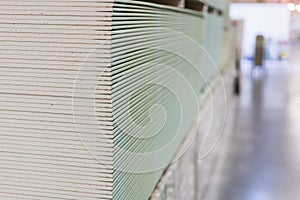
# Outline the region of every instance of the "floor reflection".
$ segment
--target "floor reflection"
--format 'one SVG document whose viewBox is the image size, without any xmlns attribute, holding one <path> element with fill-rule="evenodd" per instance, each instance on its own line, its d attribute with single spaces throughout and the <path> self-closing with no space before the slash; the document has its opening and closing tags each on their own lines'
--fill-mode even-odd
<svg viewBox="0 0 300 200">
<path fill-rule="evenodd" d="M 242 92 L 237 106 L 234 124 L 234 131 L 231 137 L 228 152 L 225 158 L 225 162 L 217 172 L 218 180 L 216 193 L 213 198 L 207 200 L 278 200 L 297 199 L 300 194 L 299 184 L 300 186 L 300 65 L 298 65 L 300 58 L 294 55 L 300 55 L 299 47 L 293 47 L 290 62 L 271 62 L 267 63 L 267 75 L 259 75 L 251 76 L 249 63 L 244 62 L 243 72 L 244 72 Z"/>
</svg>

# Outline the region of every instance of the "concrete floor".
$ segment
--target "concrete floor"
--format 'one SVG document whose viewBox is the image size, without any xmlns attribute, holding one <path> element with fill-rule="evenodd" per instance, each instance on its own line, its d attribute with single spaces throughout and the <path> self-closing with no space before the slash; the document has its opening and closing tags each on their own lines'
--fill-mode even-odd
<svg viewBox="0 0 300 200">
<path fill-rule="evenodd" d="M 214 185 L 210 191 L 207 200 L 283 200 L 300 199 L 300 64 L 300 47 L 292 47 L 291 62 L 271 62 L 267 64 L 267 75 L 265 76 L 258 72 L 250 76 L 249 69 L 244 62 L 244 69 L 242 93 L 238 100 L 233 121 L 233 132 L 226 147 L 227 151 L 215 174 L 215 180 Z"/>
</svg>

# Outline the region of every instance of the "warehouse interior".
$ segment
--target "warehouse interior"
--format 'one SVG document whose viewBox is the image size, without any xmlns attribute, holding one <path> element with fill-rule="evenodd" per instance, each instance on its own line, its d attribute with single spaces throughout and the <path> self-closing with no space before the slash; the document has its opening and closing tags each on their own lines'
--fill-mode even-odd
<svg viewBox="0 0 300 200">
<path fill-rule="evenodd" d="M 296 199 L 300 194 L 299 143 L 298 132 L 300 128 L 300 67 L 300 2 L 294 0 L 92 0 L 0 0 L 0 200 L 197 200 L 279 200 Z"/>
</svg>

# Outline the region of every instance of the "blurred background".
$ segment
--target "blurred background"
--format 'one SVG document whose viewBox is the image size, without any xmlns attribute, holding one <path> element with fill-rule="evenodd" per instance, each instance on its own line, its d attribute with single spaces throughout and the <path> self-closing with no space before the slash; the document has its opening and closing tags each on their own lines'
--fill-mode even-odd
<svg viewBox="0 0 300 200">
<path fill-rule="evenodd" d="M 300 36 L 300 1 L 266 1 L 234 0 L 230 6 L 230 17 L 238 27 L 239 43 L 241 55 L 240 67 L 241 71 L 240 78 L 239 96 L 234 107 L 234 116 L 232 120 L 232 130 L 216 172 L 206 199 L 231 200 L 275 200 L 297 199 L 300 194 L 298 187 L 300 183 L 299 151 L 300 141 L 300 127 L 299 123 L 300 111 L 300 72 L 299 63 L 300 48 L 299 44 Z"/>
</svg>

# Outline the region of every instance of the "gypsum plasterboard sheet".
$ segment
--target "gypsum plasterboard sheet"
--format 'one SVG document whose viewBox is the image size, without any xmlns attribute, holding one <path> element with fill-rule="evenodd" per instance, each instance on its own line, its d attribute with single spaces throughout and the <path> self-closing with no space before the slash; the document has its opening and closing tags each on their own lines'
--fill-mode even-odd
<svg viewBox="0 0 300 200">
<path fill-rule="evenodd" d="M 205 27 L 204 42 L 203 44 L 205 49 L 206 49 L 209 56 L 207 56 L 203 59 L 203 63 L 204 69 L 208 71 L 206 73 L 210 74 L 209 75 L 209 80 L 220 73 L 220 65 L 221 49 L 223 30 L 223 18 L 216 16 L 212 14 L 208 14 L 205 18 Z"/>
<path fill-rule="evenodd" d="M 142 110 L 142 108 L 139 108 L 139 110 Z M 161 94 L 160 96 L 162 96 Z M 154 93 L 154 92 L 153 91 L 153 93 Z"/>
<path fill-rule="evenodd" d="M 7 127 L 3 127 L 2 129 L 7 131 L 6 133 L 9 133 L 9 137 L 10 136 L 18 137 L 17 136 L 24 138 L 24 137 L 29 138 L 40 138 L 38 139 L 44 138 L 48 139 L 48 138 L 52 139 L 56 141 L 60 138 L 59 142 L 64 143 L 62 142 L 68 141 L 73 142 L 77 145 L 78 144 L 82 144 L 82 142 L 79 138 L 73 137 L 72 138 L 72 134 L 66 134 L 62 132 L 56 132 L 52 130 L 46 130 L 32 129 L 32 131 L 29 131 L 30 129 L 25 130 L 22 128 Z M 106 148 L 107 147 L 111 147 L 112 145 L 109 141 L 110 140 L 105 140 L 109 137 L 99 137 L 98 139 L 102 141 L 101 145 Z M 95 141 L 91 140 L 90 143 L 95 146 L 100 145 Z M 69 160 L 69 165 L 79 165 L 75 163 L 71 163 Z M 90 160 L 86 160 L 86 162 L 82 162 L 82 164 L 86 163 Z M 55 158 L 51 159 L 54 160 L 58 160 Z M 68 162 L 67 159 L 63 161 Z M 6 135 L 5 132 L 3 135 Z M 104 141 L 107 141 L 105 144 Z M 107 169 L 109 169 L 108 166 Z M 48 136 L 43 136 L 46 135 Z"/>
<path fill-rule="evenodd" d="M 128 62 L 123 65 L 126 67 L 125 70 L 127 68 L 131 70 L 131 71 L 134 69 L 130 69 L 133 67 L 128 67 Z M 123 76 L 121 74 L 121 73 L 116 74 L 119 76 Z M 119 84 L 118 81 L 117 82 L 116 80 L 117 84 Z M 201 60 L 197 61 L 200 63 L 199 61 Z M 131 75 L 130 78 L 132 78 Z M 194 68 L 189 68 L 192 69 Z M 120 78 L 122 79 L 123 77 Z M 134 63 L 133 61 L 132 63 Z M 189 69 L 188 67 L 187 69 Z M 154 56 L 155 56 L 155 55 L 154 54 Z M 153 56 L 152 57 L 153 59 Z M 150 56 L 150 58 L 151 58 L 151 57 Z M 150 59 L 150 61 L 151 61 L 151 60 Z M 139 70 L 140 70 L 140 69 L 139 68 Z M 124 71 L 124 70 L 123 69 L 123 71 Z M 183 73 L 183 72 L 182 71 L 182 73 Z M 198 83 L 199 83 L 199 82 L 198 81 Z M 122 83 L 122 85 L 123 85 L 123 84 Z"/>
<path fill-rule="evenodd" d="M 101 61 L 107 63 L 110 61 L 109 54 L 108 54 L 104 56 L 106 57 L 106 59 L 104 58 L 93 58 L 91 59 L 87 58 L 87 59 L 83 57 L 84 58 L 78 58 L 78 63 L 79 62 L 83 62 L 84 61 L 86 63 L 96 64 L 96 63 Z M 55 58 L 57 62 L 56 64 L 65 64 L 64 61 L 68 61 L 72 60 L 72 61 L 77 61 L 76 59 L 74 60 L 73 59 L 73 57 L 58 57 L 56 56 Z M 22 55 L 21 60 L 25 59 L 32 60 L 36 61 L 39 57 L 36 57 L 39 55 L 33 55 L 33 56 L 25 54 L 24 56 Z M 44 55 L 39 59 L 41 60 L 50 61 L 48 60 L 52 57 L 50 56 Z M 11 55 L 12 57 L 7 57 L 10 58 L 18 59 L 19 55 Z M 5 54 L 3 56 L 4 58 L 5 60 L 6 56 L 10 56 Z M 152 36 L 154 37 L 149 37 L 155 39 L 156 37 Z M 74 63 L 72 62 L 70 63 L 74 65 Z M 62 61 L 62 63 L 58 62 L 61 61 Z M 156 41 L 154 44 L 157 43 Z M 26 55 L 26 57 L 23 57 L 25 56 Z M 69 63 L 71 62 L 66 62 Z M 152 46 L 154 46 L 153 44 Z"/>
<path fill-rule="evenodd" d="M 43 6 L 46 8 L 50 9 L 53 7 L 64 7 L 73 8 L 92 7 L 97 8 L 102 7 L 111 8 L 113 4 L 113 1 L 108 1 L 110 0 L 104 1 L 93 2 L 89 1 L 78 1 L 80 2 L 72 1 L 50 1 L 52 0 L 44 1 L 23 1 L 17 0 L 19 1 L 14 0 L 10 1 L 1 0 L 0 3 L 1 7 L 2 5 L 17 6 Z"/>
<path fill-rule="evenodd" d="M 131 176 L 126 173 L 125 174 L 121 172 L 116 172 L 116 174 L 115 178 L 118 179 L 118 180 L 120 184 L 115 186 L 122 191 L 119 193 L 116 192 L 118 191 L 114 191 L 116 195 L 115 194 L 116 199 L 120 198 L 121 199 L 134 199 L 134 195 L 138 198 L 136 199 L 142 199 L 147 198 L 146 195 L 144 197 L 138 195 L 137 186 L 139 186 L 146 187 L 145 183 L 147 182 L 147 178 L 149 178 L 149 176 L 145 175 L 136 175 L 132 174 Z M 126 142 L 126 138 L 119 137 L 122 139 L 118 139 L 122 142 L 123 140 L 125 145 L 133 148 L 138 144 L 133 141 L 127 140 Z M 113 27 L 113 31 L 114 30 L 119 30 L 124 27 L 125 28 L 129 28 L 125 26 L 120 26 L 116 29 L 114 29 L 114 25 Z M 122 80 L 122 74 L 121 76 L 122 71 L 120 69 L 118 75 L 120 76 L 120 80 Z M 157 173 L 156 175 L 158 179 L 161 173 Z M 115 65 L 113 65 L 113 72 L 115 68 Z M 162 25 L 169 24 L 167 23 L 162 23 Z M 148 188 L 150 192 L 151 188 L 151 186 Z M 116 21 L 115 25 L 119 25 Z M 122 86 L 121 82 L 120 84 L 119 83 L 120 87 Z M 141 182 L 137 181 L 137 183 L 136 180 L 139 180 L 143 182 Z M 136 110 L 143 110 L 140 108 Z M 129 77 L 128 79 L 133 76 L 128 76 Z M 118 156 L 117 152 L 115 156 Z M 142 162 L 146 161 L 148 160 L 144 160 Z M 144 163 L 150 163 L 148 162 L 150 161 L 146 162 Z M 147 73 L 144 74 L 147 76 Z M 121 163 L 123 162 L 120 159 Z M 113 46 L 114 48 L 114 44 L 113 42 Z M 165 102 L 169 102 L 168 100 Z M 140 164 L 139 162 L 136 164 Z M 143 190 L 141 189 L 139 188 L 139 190 Z M 126 83 L 126 81 L 123 82 Z M 177 26 L 172 26 L 175 27 Z"/>
<path fill-rule="evenodd" d="M 49 144 L 53 145 L 54 143 L 58 146 L 65 145 L 65 149 L 72 149 L 72 148 L 76 149 L 80 149 L 81 144 L 82 145 L 79 139 L 75 140 L 77 138 L 73 139 L 69 140 L 71 141 L 66 140 L 58 141 L 58 143 L 55 137 L 53 136 L 49 138 L 44 138 L 38 137 L 41 135 L 33 134 L 32 135 L 32 136 L 26 137 L 23 135 L 14 135 L 18 133 L 17 132 L 16 130 L 12 135 L 10 135 L 3 133 L 3 135 L 1 135 L 1 138 L 5 138 L 9 141 L 13 141 L 16 138 L 18 138 L 23 141 L 33 141 L 33 144 L 40 145 L 42 144 L 40 142 L 46 141 L 50 143 Z M 111 152 L 109 152 L 111 145 L 105 143 L 102 148 L 102 146 L 101 145 L 101 150 L 103 150 L 103 152 L 98 152 L 101 153 L 104 155 L 111 155 Z M 105 138 L 102 139 L 105 140 Z"/>
<path fill-rule="evenodd" d="M 36 21 L 43 20 L 49 20 L 49 21 L 61 19 L 65 21 L 73 20 L 86 21 L 107 21 L 111 15 L 110 10 L 103 9 L 95 12 L 78 12 L 72 11 L 62 12 L 57 11 L 53 12 L 54 11 L 47 12 L 43 11 L 42 13 L 37 11 L 33 12 L 20 11 L 8 8 L 7 10 L 11 10 L 13 12 L 5 12 L 0 14 L 5 19 L 22 19 L 21 16 L 24 16 L 24 19 L 35 19 Z M 123 19 L 120 17 L 126 17 L 129 19 L 133 19 L 137 17 L 150 17 L 148 18 L 160 17 L 177 16 L 174 14 L 167 15 L 163 12 L 151 11 L 151 10 L 139 12 L 141 8 L 136 9 L 118 8 L 114 8 L 114 12 L 121 12 L 113 15 L 117 19 Z M 94 14 L 91 16 L 89 16 L 88 13 Z"/>
<path fill-rule="evenodd" d="M 121 100 L 116 101 L 116 103 L 115 101 L 116 105 L 114 108 L 116 108 L 113 110 L 115 110 L 115 116 L 117 116 L 119 115 L 116 115 L 117 113 L 116 114 L 117 110 L 116 110 L 119 106 L 120 108 L 120 105 L 124 105 L 122 104 L 123 100 L 122 100 L 124 97 L 120 96 Z M 125 95 L 125 97 L 125 99 L 127 95 L 128 97 L 128 93 L 130 93 L 130 91 L 132 91 L 136 89 L 136 86 L 131 84 L 131 85 L 135 87 L 133 89 L 128 87 L 129 92 L 128 91 Z M 152 80 L 150 79 L 155 78 L 155 74 L 154 72 L 154 76 L 146 77 L 147 79 L 143 78 L 141 79 L 145 79 L 146 82 L 150 80 L 149 79 Z M 193 73 L 189 73 L 191 74 L 186 74 L 187 77 L 188 75 L 191 79 L 193 77 Z M 135 80 L 137 81 L 138 81 L 137 87 L 139 84 L 143 85 L 141 81 L 140 80 Z M 199 78 L 198 80 L 196 79 L 195 83 L 200 83 L 200 82 Z M 139 104 L 137 101 L 136 104 Z M 120 101 L 120 103 L 117 103 L 118 102 Z M 143 70 L 146 71 L 148 70 Z M 189 81 L 191 81 L 190 79 Z M 122 95 L 121 93 L 120 95 Z M 153 73 L 153 70 L 152 71 Z M 151 71 L 150 72 L 151 74 Z M 167 79 L 167 76 L 166 77 Z M 126 82 L 127 84 L 127 81 Z"/>
<path fill-rule="evenodd" d="M 158 38 L 157 37 L 156 42 L 152 42 L 150 41 L 143 43 L 143 44 L 148 46 L 138 45 L 140 44 L 135 45 L 131 45 L 131 47 L 135 46 L 133 47 L 148 48 L 155 49 L 155 45 L 156 46 L 159 44 L 160 40 L 160 38 Z M 123 48 L 122 49 L 122 50 L 125 49 L 123 50 L 127 49 L 126 46 L 122 47 L 124 46 L 122 45 L 114 44 L 113 46 L 114 50 L 116 47 L 120 48 L 123 47 Z M 168 38 L 167 38 L 165 39 L 164 40 L 164 41 L 168 41 Z M 177 40 L 176 42 L 178 42 Z M 134 43 L 133 41 L 132 43 Z M 121 42 L 120 44 L 122 44 Z M 114 61 L 114 58 L 113 59 Z"/>
<path fill-rule="evenodd" d="M 76 135 L 76 130 L 72 129 L 74 128 L 69 128 L 65 127 L 65 128 L 60 124 L 55 123 L 51 122 L 43 123 L 39 123 L 36 121 L 31 122 L 31 120 L 35 120 L 34 118 L 30 118 L 29 122 L 27 119 L 27 121 L 15 115 L 18 118 L 16 119 L 10 119 L 8 118 L 10 117 L 6 116 L 1 119 L 1 123 L 5 124 L 5 126 L 9 126 L 10 122 L 11 123 L 13 127 L 18 127 L 18 125 L 26 127 L 31 129 L 35 128 L 37 129 L 41 129 L 49 127 L 50 130 L 56 130 L 60 133 L 64 132 L 62 131 L 67 131 L 68 134 L 72 134 L 72 132 L 73 130 Z M 18 103 L 16 106 L 14 103 L 10 102 L 7 104 L 1 104 L 2 106 L 6 108 L 10 106 L 13 108 L 18 110 Z M 25 104 L 24 107 L 29 106 L 29 109 L 27 110 L 32 110 L 31 105 Z M 58 126 L 59 128 L 57 129 L 54 127 L 52 126 Z M 72 120 L 73 118 L 72 114 L 70 119 Z M 33 104 L 32 107 L 33 107 L 37 106 Z M 46 110 L 44 109 L 39 109 L 42 110 Z M 46 105 L 45 108 L 47 107 Z"/>
<path fill-rule="evenodd" d="M 119 7 L 132 7 L 146 9 L 144 10 L 154 9 L 159 12 L 161 11 L 162 12 L 170 14 L 178 13 L 179 14 L 183 13 L 186 14 L 198 16 L 202 16 L 200 12 L 182 8 L 170 6 L 163 5 L 149 2 L 145 1 L 135 0 L 117 0 L 116 2 L 115 0 L 114 8 Z"/>
<path fill-rule="evenodd" d="M 75 173 L 76 171 L 76 167 L 74 167 L 68 166 L 63 169 L 58 168 L 57 166 L 61 166 L 61 163 L 58 161 L 49 161 L 45 162 L 45 160 L 49 160 L 47 158 L 44 160 L 40 159 L 39 162 L 31 163 L 29 159 L 18 157 L 15 156 L 19 154 L 20 153 L 13 155 L 15 154 L 11 152 L 6 154 L 8 155 L 3 157 L 3 165 L 5 162 L 6 166 L 0 168 L 6 170 L 15 171 L 15 174 L 19 174 L 17 170 L 19 170 L 23 168 L 24 171 L 20 171 L 22 172 L 27 171 L 32 173 L 33 174 L 38 174 L 40 175 L 44 173 L 44 176 L 51 180 L 51 177 L 63 177 L 68 178 L 66 177 L 70 176 L 70 180 L 66 179 L 63 181 L 73 183 L 80 183 L 82 179 L 84 181 L 88 181 L 88 179 L 90 179 L 94 181 L 103 181 L 98 184 L 98 185 L 102 187 L 103 186 L 110 186 L 110 177 L 100 177 L 99 174 L 92 173 L 87 171 L 85 172 L 80 173 L 80 166 L 77 167 L 77 173 Z M 11 164 L 19 163 L 19 165 L 9 165 L 9 162 L 14 162 Z M 17 157 L 13 160 L 8 158 L 13 157 L 11 156 Z M 40 168 L 43 170 L 38 170 Z M 71 172 L 67 171 L 72 171 L 72 174 Z M 87 163 L 84 164 L 88 165 Z M 30 164 L 27 163 L 29 162 Z M 38 172 L 40 173 L 35 173 Z"/>
<path fill-rule="evenodd" d="M 122 89 L 120 89 L 117 91 L 119 94 L 119 95 L 115 97 L 119 99 L 116 99 L 115 104 L 116 104 L 114 108 L 118 108 L 120 106 L 124 106 L 122 102 L 125 102 L 122 100 L 124 100 L 129 97 L 130 97 L 130 93 L 137 89 L 138 89 L 139 86 L 143 86 L 143 83 L 148 83 L 153 79 L 157 78 L 156 75 L 155 71 L 160 71 L 154 68 L 151 71 L 147 70 L 144 71 L 152 73 L 155 75 L 148 76 L 144 78 L 140 78 L 140 80 L 132 80 L 135 82 L 131 84 L 133 88 L 130 88 L 130 85 L 128 86 L 127 91 Z M 192 79 L 194 79 L 194 82 L 193 80 L 189 80 L 189 82 L 193 83 L 200 83 L 195 88 L 194 90 L 196 91 L 201 89 L 202 88 L 198 86 L 201 86 L 201 79 L 198 79 L 200 78 L 196 76 L 192 76 L 196 74 L 189 73 L 184 76 L 189 77 Z M 164 73 L 166 78 L 168 78 L 171 76 L 168 77 L 168 70 L 167 73 Z M 160 76 L 165 76 L 161 73 L 163 72 L 160 72 Z M 125 83 L 130 82 L 125 80 Z M 136 98 L 132 99 L 130 100 L 136 100 L 134 99 Z M 174 84 L 174 79 L 173 82 Z M 136 77 L 138 77 L 137 75 Z M 142 89 L 144 89 L 143 87 Z M 116 112 L 115 114 L 117 114 Z M 130 81 L 131 83 L 131 80 Z M 120 93 L 121 92 L 123 93 Z"/>
<path fill-rule="evenodd" d="M 194 71 L 195 70 L 191 69 L 193 70 L 189 73 L 188 73 L 184 76 L 190 77 L 190 80 L 188 82 L 194 83 L 198 83 L 198 85 L 196 85 L 195 90 L 198 91 L 199 88 L 199 90 L 203 87 L 200 86 L 204 84 L 200 84 L 202 83 L 201 77 L 197 76 L 197 74 L 194 74 L 190 73 Z M 135 79 L 137 80 L 131 80 L 131 79 L 128 81 L 124 82 L 125 85 L 128 85 L 129 91 L 133 90 L 131 89 L 130 88 L 130 82 L 138 81 L 139 77 L 137 76 L 135 76 L 132 78 L 136 77 Z M 155 72 L 151 77 L 155 78 Z M 114 89 L 119 93 L 122 91 L 118 91 L 118 89 Z M 147 78 L 148 81 L 150 77 L 149 76 L 145 78 Z M 189 70 L 186 71 L 189 72 Z M 143 73 L 145 73 L 144 71 Z M 197 87 L 198 89 L 196 89 Z M 120 87 L 121 89 L 121 86 Z"/>
<path fill-rule="evenodd" d="M 64 174 L 61 174 L 61 176 L 55 175 L 57 176 L 47 176 L 48 180 L 54 180 L 58 182 L 63 182 L 67 181 L 64 179 L 68 177 L 68 176 L 72 177 L 72 180 L 75 180 L 74 184 L 86 184 L 88 185 L 89 183 L 88 178 L 87 180 L 85 176 L 80 176 Z M 42 173 L 37 171 L 36 172 L 31 170 L 18 171 L 17 169 L 13 168 L 8 168 L 6 169 L 0 169 L 0 173 L 3 175 L 6 173 L 10 173 L 16 176 L 22 176 L 20 177 L 29 176 L 33 176 L 36 178 L 34 179 L 39 179 L 39 175 L 42 175 Z M 102 179 L 97 186 L 111 186 L 109 182 L 105 182 L 109 179 L 102 178 Z M 89 179 L 96 180 L 96 179 L 92 177 L 88 177 L 91 178 Z M 85 187 L 84 185 L 83 187 Z M 102 184 L 104 185 L 101 185 Z"/>
<path fill-rule="evenodd" d="M 74 53 L 71 55 L 74 56 L 80 57 L 78 58 L 83 57 L 82 59 L 84 59 L 85 58 L 87 54 L 83 54 L 83 56 L 79 56 L 78 54 L 73 55 Z M 57 54 L 51 53 L 54 54 L 56 56 L 56 60 L 57 59 L 61 57 L 68 57 L 63 55 L 65 54 L 63 54 L 59 56 Z M 46 53 L 42 54 L 45 55 L 43 58 L 45 57 L 46 60 L 47 56 L 44 54 Z M 94 50 L 97 52 L 95 53 L 98 53 L 98 49 Z M 89 62 L 93 61 L 94 60 L 89 61 L 91 60 L 86 60 Z M 40 51 L 35 54 L 34 55 L 38 54 L 39 52 L 40 54 Z M 109 57 L 109 55 L 108 53 L 106 57 Z M 67 59 L 70 59 L 71 57 L 71 56 L 67 56 L 70 57 L 70 58 Z M 27 54 L 28 53 L 24 54 L 27 55 Z M 131 37 L 133 37 L 132 35 Z M 143 38 L 142 36 L 141 38 Z M 96 61 L 96 58 L 95 59 Z"/>
<path fill-rule="evenodd" d="M 6 150 L 9 152 L 24 152 L 22 153 L 35 152 L 32 150 L 30 150 L 23 147 L 20 147 L 20 145 L 14 144 L 8 142 L 2 144 L 4 149 L 14 148 L 14 151 L 12 151 Z M 99 154 L 97 155 L 100 159 L 100 155 L 102 159 L 101 161 L 103 166 L 102 169 L 106 170 L 107 171 L 113 171 L 105 167 L 105 165 L 106 165 L 110 166 L 112 161 L 108 160 L 108 158 L 112 156 L 109 155 Z M 36 145 L 32 145 L 31 143 L 32 149 L 38 150 L 37 149 L 42 153 L 47 152 L 45 151 L 50 151 L 55 147 L 49 148 L 51 147 L 39 147 Z M 59 156 L 66 156 L 70 157 L 74 155 L 63 152 L 54 151 L 53 154 L 57 154 Z M 96 167 L 85 162 L 85 168 L 91 167 L 92 169 L 91 171 L 95 169 Z M 81 157 L 73 157 L 79 159 L 83 159 L 85 158 L 84 155 L 79 156 Z M 67 162 L 60 162 L 63 163 L 67 164 Z M 22 141 L 22 142 L 26 144 L 26 142 Z M 84 166 L 78 166 L 82 168 Z M 85 169 L 83 172 L 88 170 Z M 97 166 L 99 167 L 97 168 L 102 168 L 101 167 Z M 99 151 L 101 150 L 100 148 Z M 33 164 L 32 162 L 31 165 Z M 100 172 L 99 174 L 101 175 Z M 75 158 L 74 160 L 76 160 Z M 49 161 L 48 163 L 50 163 Z M 3 158 L 4 160 L 4 157 Z"/>
<path fill-rule="evenodd" d="M 65 56 L 39 54 L 38 51 L 49 50 L 49 46 L 53 48 L 49 51 L 66 52 L 91 52 L 83 49 L 93 48 L 89 44 L 98 45 L 110 40 L 109 27 L 105 26 L 111 24 L 104 21 L 109 21 L 110 12 L 102 13 L 106 18 L 100 17 L 95 11 L 92 16 L 84 17 L 72 16 L 61 17 L 55 16 L 47 18 L 42 16 L 38 18 L 30 16 L 2 16 L 2 35 L 1 50 L 9 46 L 13 50 L 19 49 L 23 40 L 24 49 L 37 49 L 37 54 L 27 55 L 20 52 L 13 54 L 3 52 L 3 60 L 6 65 L 2 67 L 1 75 L 6 78 L 1 83 L 1 91 L 5 94 L 16 94 L 34 99 L 37 104 L 33 104 L 29 101 L 16 103 L 13 97 L 3 103 L 1 111 L 5 111 L 1 117 L 0 123 L 3 133 L 1 143 L 3 161 L 0 167 L 6 169 L 13 166 L 17 169 L 13 172 L 7 172 L 1 175 L 5 178 L 2 185 L 7 193 L 20 194 L 37 198 L 66 198 L 81 199 L 87 197 L 91 198 L 110 199 L 112 192 L 112 155 L 113 149 L 111 136 L 106 138 L 107 134 L 112 135 L 112 131 L 106 131 L 104 135 L 88 128 L 91 123 L 87 121 L 86 115 L 92 113 L 77 111 L 79 120 L 78 124 L 93 142 L 95 149 L 99 151 L 98 159 L 103 162 L 102 166 L 78 141 L 82 142 L 77 133 L 76 129 L 72 128 L 74 117 L 71 106 L 58 106 L 52 104 L 51 100 L 44 104 L 38 104 L 40 99 L 51 95 L 62 105 L 66 102 L 72 106 L 72 91 L 53 82 L 37 84 L 29 83 L 24 91 L 24 84 L 31 81 L 30 76 L 39 78 L 42 83 L 42 78 L 59 81 L 74 80 L 79 77 L 75 76 L 76 69 L 80 71 L 80 62 L 84 59 L 72 58 Z M 40 30 L 46 32 L 52 30 L 49 34 L 63 32 L 70 35 L 77 33 L 83 37 L 64 37 L 64 34 L 57 34 L 52 37 L 24 37 L 16 32 L 24 29 L 28 31 L 34 29 L 35 34 Z M 53 142 L 40 143 L 32 140 L 23 140 L 30 138 L 32 132 L 41 137 L 47 133 L 56 136 Z M 60 71 L 50 70 L 33 70 L 27 65 L 31 63 L 38 65 L 61 65 Z M 110 60 L 92 58 L 87 61 L 97 66 L 109 67 Z M 26 170 L 34 172 L 44 172 L 39 174 L 41 178 L 37 180 L 32 176 L 26 177 L 16 176 L 21 171 Z M 57 174 L 66 174 L 65 183 L 58 182 L 53 179 L 45 178 Z M 44 112 L 54 114 L 60 112 L 65 119 L 59 121 L 48 115 L 39 115 Z M 57 2 L 41 4 L 46 7 L 51 6 L 70 6 L 70 2 L 65 4 Z M 80 189 L 75 184 L 86 176 L 91 180 L 85 179 L 86 185 Z M 73 142 L 61 144 L 59 139 L 64 136 L 73 138 Z M 106 119 L 100 120 L 105 129 L 111 130 L 111 125 Z M 83 74 L 81 80 L 95 79 L 97 75 Z M 103 86 L 99 93 L 109 94 L 109 88 Z M 34 7 L 30 2 L 21 2 L 20 8 L 26 4 L 27 8 Z M 72 4 L 73 10 L 80 11 L 81 3 L 77 5 Z M 18 75 L 25 81 L 19 80 L 19 84 L 12 83 Z M 15 64 L 23 64 L 23 68 L 9 68 Z M 68 70 L 68 66 L 78 65 L 77 69 L 73 66 L 73 71 Z M 84 92 L 87 87 L 81 85 L 80 93 Z M 88 39 L 89 35 L 97 35 L 101 37 Z M 110 85 L 110 79 L 104 78 L 106 85 Z M 98 11 L 110 11 L 111 8 L 99 9 Z M 104 103 L 102 111 L 109 112 Z M 96 186 L 99 182 L 103 183 L 108 182 L 107 187 L 103 184 Z M 103 58 L 109 58 L 109 50 Z M 24 110 L 33 115 L 24 115 Z M 102 142 L 94 143 L 98 137 Z M 18 5 L 9 2 L 14 8 Z M 110 49 L 109 41 L 105 48 Z M 93 16 L 98 16 L 100 20 L 98 21 Z M 11 139 L 12 135 L 7 133 L 13 133 L 15 137 Z M 110 98 L 105 95 L 101 99 Z M 84 97 L 80 96 L 82 103 Z M 105 76 L 111 76 L 107 72 Z M 92 4 L 86 6 L 91 8 Z M 84 50 L 77 50 L 77 47 Z M 81 35 L 86 33 L 86 37 Z M 15 31 L 15 34 L 9 34 Z M 98 70 L 103 71 L 100 67 Z"/>
<path fill-rule="evenodd" d="M 71 38 L 80 39 L 84 38 L 95 39 L 107 38 L 111 35 L 111 31 L 105 31 L 95 30 L 92 32 L 87 32 L 84 30 L 80 30 L 72 31 L 72 29 L 57 30 L 55 29 L 45 29 L 41 27 L 38 29 L 34 26 L 27 26 L 21 25 L 24 27 L 18 27 L 12 26 L 8 24 L 9 25 L 3 26 L 5 27 L 0 27 L 0 32 L 1 36 L 4 36 L 9 33 L 11 34 L 9 36 L 15 35 L 17 36 L 21 34 L 25 37 L 25 36 L 44 37 L 52 37 Z M 123 36 L 124 38 L 124 35 L 117 35 L 120 33 L 124 33 L 124 32 L 128 33 L 141 32 L 145 33 L 146 32 L 148 34 L 155 31 L 156 30 L 151 27 L 139 27 L 139 29 L 125 29 L 115 30 L 113 34 L 116 36 L 114 37 Z M 158 29 L 160 28 L 158 27 L 154 27 Z M 80 31 L 84 31 L 84 33 L 82 32 Z M 14 30 L 14 32 L 11 31 Z"/>
</svg>

